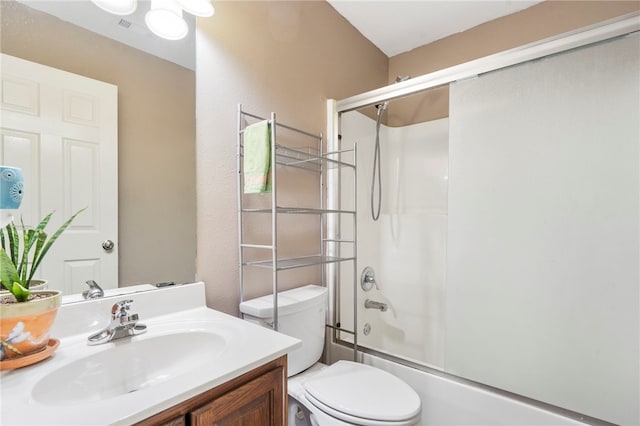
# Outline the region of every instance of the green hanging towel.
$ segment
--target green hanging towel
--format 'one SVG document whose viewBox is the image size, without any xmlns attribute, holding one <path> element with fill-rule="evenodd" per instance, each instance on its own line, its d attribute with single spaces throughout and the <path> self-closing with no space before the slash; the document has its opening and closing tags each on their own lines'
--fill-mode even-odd
<svg viewBox="0 0 640 426">
<path fill-rule="evenodd" d="M 269 120 L 265 120 L 246 127 L 244 130 L 243 147 L 244 159 L 243 167 L 244 175 L 244 193 L 270 193 L 272 189 L 271 186 L 271 134 Z"/>
</svg>

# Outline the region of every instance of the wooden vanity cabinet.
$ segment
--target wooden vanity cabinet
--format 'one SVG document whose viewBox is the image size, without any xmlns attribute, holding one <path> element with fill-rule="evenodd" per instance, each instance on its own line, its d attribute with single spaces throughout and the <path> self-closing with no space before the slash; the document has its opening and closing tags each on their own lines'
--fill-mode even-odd
<svg viewBox="0 0 640 426">
<path fill-rule="evenodd" d="M 287 360 L 286 355 L 253 370 L 142 421 L 137 425 L 172 426 L 188 425 L 193 426 L 283 426 L 287 424 Z"/>
</svg>

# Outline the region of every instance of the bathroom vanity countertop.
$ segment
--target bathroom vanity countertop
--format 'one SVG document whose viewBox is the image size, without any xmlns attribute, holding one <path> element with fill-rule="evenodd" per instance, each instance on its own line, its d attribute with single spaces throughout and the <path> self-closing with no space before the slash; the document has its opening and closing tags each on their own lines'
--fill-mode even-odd
<svg viewBox="0 0 640 426">
<path fill-rule="evenodd" d="M 60 345 L 52 357 L 35 365 L 0 373 L 0 399 L 2 407 L 0 421 L 2 425 L 76 425 L 131 424 L 140 421 L 243 374 L 291 351 L 301 344 L 299 340 L 205 307 L 203 282 L 127 295 L 133 302 L 130 313 L 139 313 L 139 322 L 147 325 L 147 333 L 94 346 L 87 345 L 87 337 L 105 326 L 110 316 L 110 306 L 124 297 L 118 296 L 61 306 L 52 335 L 60 340 Z M 134 346 L 145 350 L 145 359 L 136 359 Z M 195 336 L 200 347 L 190 347 L 191 336 Z M 123 381 L 119 376 L 127 377 L 124 385 L 114 386 Z M 78 395 L 77 401 L 68 395 Z"/>
</svg>

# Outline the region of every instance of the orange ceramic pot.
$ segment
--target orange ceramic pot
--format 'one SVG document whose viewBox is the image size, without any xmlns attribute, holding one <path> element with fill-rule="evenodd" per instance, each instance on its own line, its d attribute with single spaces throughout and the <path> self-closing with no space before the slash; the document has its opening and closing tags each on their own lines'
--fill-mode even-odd
<svg viewBox="0 0 640 426">
<path fill-rule="evenodd" d="M 48 295 L 46 297 L 21 303 L 0 304 L 0 361 L 7 359 L 31 354 L 44 349 L 49 341 L 49 333 L 61 302 L 61 292 L 53 290 L 32 291 L 33 295 Z"/>
</svg>

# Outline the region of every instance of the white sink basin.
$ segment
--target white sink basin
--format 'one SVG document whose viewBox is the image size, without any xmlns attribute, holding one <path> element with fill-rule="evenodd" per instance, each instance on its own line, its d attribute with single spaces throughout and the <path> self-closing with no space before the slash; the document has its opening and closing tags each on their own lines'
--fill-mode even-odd
<svg viewBox="0 0 640 426">
<path fill-rule="evenodd" d="M 227 344 L 226 338 L 213 332 L 195 331 L 151 336 L 140 335 L 133 339 L 125 338 L 105 344 L 111 347 L 98 353 L 78 359 L 49 373 L 36 383 L 32 390 L 32 396 L 35 401 L 48 405 L 74 405 L 87 402 L 103 400 L 131 393 L 162 383 L 204 367 L 224 351 Z"/>
</svg>

